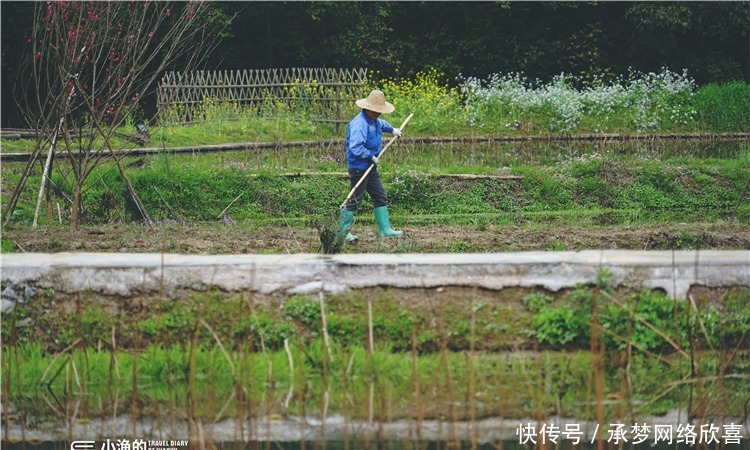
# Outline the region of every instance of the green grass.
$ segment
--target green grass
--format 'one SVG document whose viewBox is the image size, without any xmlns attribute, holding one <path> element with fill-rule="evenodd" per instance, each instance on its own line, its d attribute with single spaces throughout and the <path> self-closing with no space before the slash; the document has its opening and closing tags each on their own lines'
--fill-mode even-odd
<svg viewBox="0 0 750 450">
<path fill-rule="evenodd" d="M 238 414 L 238 402 L 230 397 L 239 386 L 245 388 L 249 402 L 268 402 L 274 397 L 284 399 L 290 389 L 294 395 L 287 409 L 282 400 L 268 404 L 272 414 L 282 416 L 305 413 L 314 416 L 322 413 L 320 400 L 327 390 L 329 416 L 347 410 L 349 419 L 366 419 L 370 384 L 377 372 L 377 393 L 390 399 L 385 413 L 392 419 L 410 417 L 414 411 L 414 380 L 412 364 L 417 364 L 421 400 L 426 419 L 437 419 L 446 413 L 449 404 L 468 395 L 469 377 L 481 388 L 475 395 L 478 417 L 498 416 L 502 407 L 504 417 L 522 418 L 540 411 L 545 414 L 556 413 L 580 420 L 592 418 L 579 406 L 589 398 L 590 354 L 586 352 L 541 352 L 535 355 L 515 354 L 476 354 L 470 362 L 464 353 L 446 353 L 455 399 L 450 399 L 446 368 L 440 354 L 422 355 L 415 360 L 409 353 L 392 353 L 387 347 L 377 346 L 372 356 L 363 348 L 333 349 L 333 359 L 326 362 L 325 376 L 322 370 L 327 353 L 320 340 L 307 346 L 292 345 L 293 368 L 289 365 L 287 352 L 281 351 L 261 353 L 225 353 L 217 347 L 200 346 L 195 351 L 194 362 L 190 361 L 191 350 L 176 346 L 143 348 L 138 353 L 101 351 L 91 348 L 79 348 L 55 361 L 37 345 L 24 345 L 4 353 L 13 359 L 7 363 L 11 402 L 19 402 L 14 363 L 16 356 L 21 363 L 19 369 L 25 409 L 40 419 L 52 413 L 44 399 L 48 391 L 37 389 L 40 381 L 54 393 L 82 392 L 91 400 L 86 414 L 91 418 L 111 414 L 112 397 L 131 398 L 134 378 L 138 383 L 138 395 L 140 404 L 185 410 L 191 398 L 195 417 L 231 419 Z M 632 358 L 631 380 L 635 388 L 632 397 L 641 414 L 662 414 L 687 403 L 682 388 L 662 395 L 664 385 L 682 380 L 679 371 L 665 371 L 665 363 L 638 353 Z M 747 383 L 728 379 L 724 388 L 727 403 L 721 412 L 730 416 L 742 414 L 743 400 L 747 394 Z M 605 395 L 621 395 L 621 367 L 612 363 L 607 368 Z M 700 370 L 705 376 L 714 373 L 721 356 L 706 351 L 701 357 Z M 707 382 L 702 387 L 704 396 L 722 395 L 722 388 Z M 731 368 L 737 370 L 747 369 L 747 353 L 739 353 Z M 460 404 L 456 410 L 459 418 L 469 419 L 468 405 Z M 607 417 L 614 417 L 616 405 L 605 408 Z M 534 389 L 538 379 L 547 386 L 541 392 Z M 123 402 L 121 414 L 128 412 L 129 402 Z M 305 390 L 303 403 L 298 393 L 303 385 Z M 666 361 L 679 364 L 678 358 L 670 357 Z M 138 357 L 137 373 L 133 362 Z"/>
<path fill-rule="evenodd" d="M 699 295 L 695 300 L 699 313 L 687 316 L 687 306 L 656 291 L 626 292 L 607 287 L 608 273 L 601 272 L 599 286 L 584 285 L 553 296 L 534 291 L 515 301 L 483 294 L 471 299 L 446 291 L 439 309 L 423 307 L 396 291 L 350 292 L 326 298 L 327 331 L 330 337 L 332 360 L 323 342 L 322 316 L 318 297 L 298 296 L 252 300 L 215 291 L 184 299 L 165 301 L 142 310 L 106 309 L 84 293 L 73 299 L 47 289 L 3 316 L 3 382 L 10 401 L 23 403 L 37 418 L 52 414 L 44 397 L 49 393 L 82 393 L 89 401 L 88 417 L 111 413 L 112 395 L 129 399 L 135 384 L 142 404 L 189 410 L 200 418 L 233 418 L 239 405 L 231 396 L 240 387 L 252 403 L 266 402 L 272 414 L 318 414 L 325 391 L 330 401 L 328 414 L 335 414 L 347 407 L 349 419 L 366 418 L 370 383 L 376 383 L 377 393 L 389 399 L 386 414 L 393 419 L 412 415 L 417 372 L 426 418 L 439 418 L 449 405 L 468 397 L 470 380 L 482 387 L 475 394 L 478 417 L 497 415 L 502 406 L 506 418 L 541 413 L 588 419 L 580 403 L 593 400 L 590 380 L 591 356 L 588 350 L 594 297 L 597 301 L 606 359 L 604 396 L 624 396 L 622 378 L 628 338 L 633 345 L 629 366 L 633 402 L 642 414 L 660 414 L 686 405 L 688 385 L 664 393 L 665 387 L 692 374 L 687 352 L 696 355 L 696 368 L 707 380 L 701 387 L 704 398 L 722 397 L 727 403 L 710 405 L 711 412 L 741 416 L 750 389 L 746 380 L 726 379 L 723 384 L 710 382 L 713 374 L 748 372 L 750 353 L 733 350 L 746 339 L 750 323 L 748 290 L 733 289 L 718 297 Z M 375 352 L 367 352 L 368 301 L 372 301 Z M 296 393 L 288 407 L 271 398 L 284 398 L 290 388 Z M 458 417 L 468 418 L 467 404 L 457 408 Z M 537 341 L 543 350 L 529 353 L 514 350 L 532 348 Z M 65 302 L 76 301 L 77 308 L 62 307 Z M 608 418 L 618 405 L 607 406 Z M 117 351 L 111 350 L 114 331 Z M 477 352 L 467 353 L 473 342 Z M 411 352 L 413 338 L 418 351 Z"/>
<path fill-rule="evenodd" d="M 748 113 L 750 109 L 750 85 L 737 81 L 723 85 L 711 84 L 701 87 L 696 93 L 695 103 L 699 116 L 698 120 L 701 124 L 701 129 L 720 131 L 745 131 L 750 130 L 750 117 Z"/>
<path fill-rule="evenodd" d="M 381 88 L 396 107 L 395 113 L 382 117 L 397 127 L 412 112 L 414 117 L 405 131 L 407 136 L 443 137 L 564 135 L 609 133 L 740 132 L 750 130 L 750 85 L 741 81 L 697 87 L 687 74 L 676 74 L 665 70 L 658 74 L 630 74 L 609 84 L 600 81 L 584 90 L 574 88 L 582 81 L 570 75 L 558 77 L 547 85 L 537 85 L 516 74 L 496 74 L 485 80 L 463 79 L 451 82 L 435 71 L 417 74 L 414 79 L 372 80 L 370 88 Z M 151 124 L 151 147 L 176 147 L 241 142 L 270 142 L 324 140 L 345 137 L 345 131 L 329 123 L 314 122 L 310 118 L 314 113 L 307 102 L 284 104 L 267 99 L 272 108 L 250 108 L 217 99 L 206 99 L 203 105 L 202 120 L 188 124 Z M 32 151 L 37 142 L 28 139 L 16 140 L 2 139 L 2 152 Z M 134 147 L 116 136 L 112 141 L 114 149 Z M 135 132 L 130 123 L 117 131 L 127 134 Z M 358 110 L 350 104 L 345 114 L 353 116 Z M 92 148 L 101 148 L 102 140 L 98 137 Z M 72 149 L 79 145 L 74 139 Z M 163 116 L 171 116 L 168 110 Z"/>
<path fill-rule="evenodd" d="M 604 150 L 594 146 L 565 153 L 554 146 L 541 150 L 529 160 L 523 155 L 509 156 L 505 145 L 479 150 L 468 147 L 417 146 L 394 150 L 393 163 L 383 162 L 379 169 L 391 201 L 392 212 L 416 223 L 422 218 L 449 224 L 471 223 L 484 218 L 546 222 L 573 218 L 580 224 L 631 224 L 643 224 L 726 220 L 738 205 L 737 217 L 744 222 L 750 213 L 746 202 L 737 202 L 745 184 L 750 163 L 747 145 L 729 144 L 724 148 L 687 150 L 659 147 L 648 155 L 639 150 L 617 147 Z M 192 222 L 214 222 L 231 202 L 229 214 L 234 220 L 303 222 L 328 213 L 342 201 L 349 189 L 342 157 L 332 150 L 320 148 L 203 155 L 162 155 L 128 159 L 125 163 L 126 172 L 153 219 L 183 219 Z M 124 195 L 125 182 L 116 170 L 96 170 L 83 199 L 87 222 L 92 223 L 134 219 L 138 217 Z M 27 225 L 33 218 L 35 195 L 40 179 L 38 175 L 30 178 L 24 196 L 14 216 L 16 222 Z M 51 179 L 60 188 L 52 203 L 66 204 L 65 195 L 71 196 L 62 174 L 56 171 Z M 12 185 L 22 167 L 18 164 L 4 164 L 4 181 Z M 440 176 L 462 173 L 488 177 L 467 179 Z M 288 177 L 279 175 L 300 172 L 323 173 L 317 176 Z M 469 164 L 477 157 L 485 162 L 481 167 Z"/>
</svg>

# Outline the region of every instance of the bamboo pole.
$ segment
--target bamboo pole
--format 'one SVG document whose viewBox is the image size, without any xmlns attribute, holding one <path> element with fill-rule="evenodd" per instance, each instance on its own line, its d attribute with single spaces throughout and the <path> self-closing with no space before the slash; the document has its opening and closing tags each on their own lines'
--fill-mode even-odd
<svg viewBox="0 0 750 450">
<path fill-rule="evenodd" d="M 57 138 L 60 130 L 64 122 L 64 115 L 60 119 L 58 126 L 55 130 L 51 141 L 46 160 L 39 191 L 34 217 L 33 221 L 32 228 L 37 228 L 38 224 L 38 218 L 42 200 L 51 169 L 51 165 L 56 145 Z"/>
</svg>

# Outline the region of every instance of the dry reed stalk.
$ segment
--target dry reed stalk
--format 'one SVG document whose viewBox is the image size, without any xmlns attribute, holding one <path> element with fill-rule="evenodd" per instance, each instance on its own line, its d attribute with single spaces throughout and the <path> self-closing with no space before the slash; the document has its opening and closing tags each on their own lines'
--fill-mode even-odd
<svg viewBox="0 0 750 450">
<path fill-rule="evenodd" d="M 688 409 L 688 413 L 696 417 L 701 425 L 706 415 L 706 404 L 707 398 L 704 393 L 704 375 L 702 371 L 701 364 L 703 353 L 699 341 L 693 336 L 689 326 L 688 335 L 690 339 L 690 354 L 693 359 L 692 364 L 693 369 L 692 374 L 696 382 L 690 384 L 690 389 L 691 395 Z M 696 401 L 695 399 L 695 409 L 692 408 L 693 399 L 692 394 L 695 388 Z M 687 308 L 689 314 L 690 308 Z M 691 322 L 688 320 L 688 324 Z"/>
<path fill-rule="evenodd" d="M 301 450 L 306 450 L 305 431 L 305 426 L 306 422 L 304 419 L 306 417 L 306 411 L 304 399 L 305 395 L 304 380 L 304 375 L 302 365 L 304 364 L 298 364 L 297 372 L 296 376 L 299 383 L 300 389 L 298 389 L 298 394 L 297 398 L 299 405 L 298 417 L 304 418 L 300 422 L 300 446 Z M 299 361 L 303 360 L 300 354 L 301 350 L 300 346 L 297 346 L 297 357 Z"/>
<path fill-rule="evenodd" d="M 253 381 L 250 388 L 243 391 L 244 396 L 247 402 L 246 414 L 247 418 L 248 442 L 259 436 L 258 432 L 257 415 L 255 396 L 257 385 Z M 254 264 L 250 270 L 250 286 L 247 298 L 244 299 L 250 313 L 250 320 L 254 319 L 260 331 L 260 324 L 255 312 L 254 303 L 254 295 L 252 289 L 256 289 L 256 281 L 257 269 Z M 256 368 L 254 344 L 250 334 L 248 334 L 248 358 L 249 372 L 247 375 L 248 380 L 256 380 Z M 263 337 L 263 333 L 258 333 L 262 354 L 266 355 L 265 343 Z"/>
<path fill-rule="evenodd" d="M 628 418 L 630 422 L 634 422 L 635 419 L 633 411 L 632 384 L 632 351 L 635 346 L 632 339 L 633 325 L 633 319 L 631 318 L 628 323 L 627 334 L 627 344 L 625 356 L 626 360 L 625 363 L 622 388 L 625 392 L 621 394 L 625 400 L 628 411 Z"/>
<path fill-rule="evenodd" d="M 383 409 L 384 409 L 382 392 L 379 380 L 378 371 L 374 359 L 374 333 L 372 305 L 372 299 L 368 298 L 367 302 L 368 306 L 368 350 L 367 354 L 368 364 L 373 381 L 370 384 L 370 394 L 368 402 L 368 430 L 372 430 L 372 424 L 375 413 L 375 390 L 377 386 L 379 400 L 381 405 L 378 409 L 378 429 L 377 434 L 378 438 L 382 438 L 382 429 Z"/>
<path fill-rule="evenodd" d="M 660 330 L 638 315 L 633 311 L 628 308 L 620 301 L 613 296 L 605 292 L 600 292 L 601 294 L 621 307 L 630 315 L 644 325 L 659 335 L 663 339 L 679 353 L 684 357 L 690 359 L 690 357 L 680 346 L 667 336 Z"/>
<path fill-rule="evenodd" d="M 469 389 L 468 397 L 469 405 L 469 412 L 471 431 L 471 442 L 472 450 L 477 450 L 478 446 L 478 436 L 476 426 L 476 400 L 475 369 L 474 365 L 475 351 L 476 327 L 476 308 L 475 301 L 477 288 L 474 286 L 470 307 L 471 311 L 470 334 L 470 343 L 468 357 L 469 381 L 468 379 Z"/>
<path fill-rule="evenodd" d="M 118 388 L 115 391 L 115 398 L 113 404 L 113 413 L 112 417 L 113 423 L 116 419 L 120 396 L 119 395 L 120 392 Z"/>
<path fill-rule="evenodd" d="M 207 324 L 203 318 L 199 318 L 199 323 L 205 327 L 214 338 L 215 341 L 219 347 L 228 363 L 230 365 L 233 382 L 237 384 L 236 373 L 236 368 L 234 363 L 231 357 L 226 350 L 221 340 L 214 330 Z"/>
<path fill-rule="evenodd" d="M 369 384 L 368 411 L 368 418 L 366 439 L 365 441 L 366 443 L 365 448 L 369 448 L 369 442 L 370 434 L 373 428 L 372 424 L 374 419 L 374 385 L 371 381 Z"/>
<path fill-rule="evenodd" d="M 244 340 L 242 335 L 238 334 L 235 344 L 237 351 L 237 357 L 239 366 L 238 373 L 238 378 L 239 382 L 235 385 L 236 408 L 235 421 L 236 423 L 234 440 L 237 447 L 240 443 L 244 444 L 245 440 L 244 429 L 244 392 L 242 384 L 244 377 L 244 370 L 245 366 L 243 353 L 244 345 Z M 240 293 L 239 302 L 239 323 L 244 323 L 245 305 L 244 291 Z"/>
<path fill-rule="evenodd" d="M 529 399 L 534 400 L 536 399 L 536 395 L 534 390 L 531 387 L 533 383 L 528 371 L 523 357 L 519 357 L 518 359 L 520 371 L 523 376 L 525 380 L 524 386 L 527 388 L 528 392 L 527 392 Z M 516 353 L 520 353 L 517 350 Z"/>
<path fill-rule="evenodd" d="M 252 340 L 250 338 L 249 343 L 249 354 L 248 358 L 249 372 L 247 376 L 251 384 L 245 394 L 247 404 L 248 440 L 257 439 L 259 435 L 258 426 L 258 419 L 259 415 L 258 410 L 257 393 L 258 385 L 253 381 L 257 379 L 256 372 L 257 368 L 256 357 Z M 250 307 L 251 317 L 256 318 L 252 302 L 248 296 L 247 302 Z M 265 354 L 265 346 L 262 347 L 263 354 Z M 262 334 L 258 333 L 261 335 L 261 343 L 263 345 Z"/>
<path fill-rule="evenodd" d="M 598 330 L 611 337 L 630 346 L 630 347 L 635 349 L 650 357 L 657 359 L 664 364 L 671 367 L 673 365 L 672 362 L 660 355 L 654 353 L 632 342 L 633 341 L 622 337 L 607 329 L 600 325 L 599 324 Z"/>
<path fill-rule="evenodd" d="M 190 336 L 190 344 L 188 354 L 187 380 L 186 399 L 186 413 L 188 420 L 188 435 L 193 436 L 192 424 L 198 423 L 196 415 L 197 403 L 196 399 L 197 393 L 196 385 L 197 381 L 197 365 L 198 337 L 198 326 L 199 322 L 196 322 Z"/>
<path fill-rule="evenodd" d="M 2 385 L 2 394 L 0 397 L 0 401 L 2 404 L 3 411 L 10 411 L 9 399 L 10 393 L 9 380 L 9 376 L 4 376 L 1 381 Z M 2 364 L 2 373 L 10 374 L 8 359 L 5 354 L 9 351 L 5 345 L 0 345 L 0 364 Z M 9 438 L 9 430 L 10 414 L 2 414 L 5 443 Z"/>
<path fill-rule="evenodd" d="M 711 340 L 700 316 L 700 311 L 699 311 L 693 295 L 689 293 L 688 298 L 689 303 L 693 310 L 696 314 L 696 319 L 699 325 L 705 339 L 711 351 L 715 351 L 715 349 L 711 343 Z"/>
<path fill-rule="evenodd" d="M 492 445 L 498 450 L 503 450 L 503 441 L 502 436 L 504 435 L 505 429 L 503 424 L 506 410 L 506 405 L 505 401 L 506 395 L 504 370 L 498 370 L 498 397 L 499 401 L 498 410 L 499 427 L 498 432 L 498 439 L 497 443 Z"/>
<path fill-rule="evenodd" d="M 266 381 L 266 391 L 265 400 L 266 408 L 265 412 L 266 420 L 266 438 L 267 446 L 271 443 L 271 421 L 273 401 L 273 395 L 275 383 L 273 375 L 273 361 L 269 359 L 268 371 Z"/>
<path fill-rule="evenodd" d="M 175 437 L 175 427 L 176 421 L 175 414 L 177 411 L 177 407 L 174 402 L 174 388 L 172 380 L 172 361 L 168 351 L 165 351 L 166 366 L 167 374 L 167 383 L 168 407 L 169 415 L 170 435 Z M 165 349 L 168 348 L 165 341 Z"/>
<path fill-rule="evenodd" d="M 447 390 L 448 390 L 450 404 L 449 407 L 449 412 L 451 424 L 451 439 L 452 445 L 460 445 L 458 434 L 458 417 L 456 408 L 457 400 L 452 374 L 448 358 L 447 337 L 444 331 L 445 327 L 441 327 L 441 343 L 440 347 L 441 361 L 445 370 Z"/>
<path fill-rule="evenodd" d="M 703 376 L 698 378 L 692 379 L 684 379 L 680 381 L 676 381 L 668 383 L 668 386 L 688 385 L 693 384 L 702 383 L 708 381 L 718 381 L 722 379 L 728 379 L 726 378 L 737 379 L 750 380 L 750 375 L 742 374 L 738 374 L 724 375 L 720 375 L 710 376 Z"/>
<path fill-rule="evenodd" d="M 372 304 L 372 300 L 368 297 L 368 348 L 371 355 L 374 351 L 374 342 L 373 325 Z"/>
<path fill-rule="evenodd" d="M 322 292 L 319 292 L 319 300 L 321 312 L 322 327 L 324 343 L 328 357 L 327 362 L 324 358 L 324 375 L 326 367 L 328 362 L 332 362 L 333 360 L 329 336 L 327 329 L 326 310 L 324 297 Z"/>
<path fill-rule="evenodd" d="M 415 410 L 414 415 L 417 419 L 416 428 L 416 432 L 417 440 L 421 443 L 422 437 L 423 411 L 420 392 L 421 390 L 421 386 L 419 374 L 419 368 L 416 332 L 415 325 L 412 326 L 411 343 L 412 369 L 412 389 L 415 395 L 414 404 Z"/>
<path fill-rule="evenodd" d="M 323 370 L 322 375 L 323 379 L 324 393 L 320 403 L 322 403 L 321 408 L 322 414 L 320 431 L 322 440 L 325 433 L 325 423 L 327 418 L 329 401 L 329 392 L 328 369 L 329 363 L 333 360 L 332 356 L 330 343 L 327 329 L 326 312 L 324 296 L 321 290 L 319 293 L 319 303 L 321 314 L 323 336 L 323 340 L 325 351 L 322 358 L 323 360 Z"/>
<path fill-rule="evenodd" d="M 222 407 L 215 416 L 213 423 L 218 423 L 221 419 L 225 410 L 227 409 L 230 404 L 232 400 L 234 400 L 236 395 L 235 391 L 232 391 L 227 399 L 224 403 Z"/>
<path fill-rule="evenodd" d="M 718 381 L 720 384 L 720 390 L 722 399 L 724 406 L 727 404 L 726 395 L 725 382 L 724 384 L 725 378 L 730 377 L 725 373 L 728 367 L 736 356 L 740 348 L 744 348 L 743 346 L 745 338 L 749 333 L 746 333 L 742 335 L 734 349 L 727 359 L 725 364 L 721 364 L 720 373 L 720 378 Z M 750 403 L 750 397 L 745 404 L 745 421 L 747 421 L 749 408 L 747 408 Z M 750 380 L 750 375 L 746 377 Z M 722 363 L 724 362 L 722 359 Z"/>
<path fill-rule="evenodd" d="M 597 285 L 593 296 L 592 309 L 590 346 L 591 356 L 591 372 L 593 379 L 596 402 L 596 411 L 597 431 L 599 426 L 604 424 L 604 411 L 603 406 L 605 383 L 604 377 L 605 373 L 602 343 L 598 333 L 600 326 L 598 316 L 598 304 L 601 291 L 599 285 Z M 604 450 L 604 440 L 597 436 L 597 450 Z"/>
<path fill-rule="evenodd" d="M 294 364 L 292 354 L 289 345 L 289 341 L 286 337 L 284 340 L 284 346 L 286 353 L 288 357 L 290 374 L 290 388 L 288 394 L 284 403 L 284 407 L 285 413 L 289 407 L 289 403 L 293 395 L 293 391 L 295 378 Z"/>
<path fill-rule="evenodd" d="M 350 446 L 349 425 L 347 422 L 350 416 L 349 407 L 349 403 L 351 400 L 349 392 L 348 371 L 348 366 L 342 373 L 342 388 L 343 392 L 341 410 L 342 408 L 342 415 L 344 419 L 344 429 L 343 431 L 344 449 L 349 450 Z M 352 354 L 349 363 L 351 366 L 354 355 Z"/>
<path fill-rule="evenodd" d="M 115 373 L 118 379 L 120 378 L 119 365 L 119 361 L 116 355 L 116 348 L 117 350 L 116 341 L 116 326 L 113 324 L 111 336 L 110 355 L 111 355 L 110 362 L 110 373 L 113 365 L 114 367 Z"/>
<path fill-rule="evenodd" d="M 667 395 L 673 390 L 678 387 L 684 385 L 682 382 L 678 384 L 670 384 L 672 385 L 667 384 L 666 386 L 670 386 L 666 390 L 659 393 L 656 397 L 645 403 L 635 410 L 635 414 L 638 414 L 641 410 L 657 401 L 663 397 Z M 690 379 L 690 374 L 683 376 L 683 381 Z"/>
<path fill-rule="evenodd" d="M 542 384 L 542 362 L 541 353 L 539 349 L 539 344 L 537 339 L 534 339 L 533 344 L 533 351 L 536 356 L 535 361 L 535 382 L 534 398 L 535 404 L 535 417 L 538 423 L 542 423 L 546 419 L 546 415 L 544 411 L 544 394 Z"/>
<path fill-rule="evenodd" d="M 159 293 L 160 302 L 157 309 L 157 317 L 156 328 L 157 332 L 153 355 L 155 357 L 161 341 L 163 347 L 165 351 L 165 359 L 167 370 L 168 411 L 170 427 L 170 435 L 175 436 L 175 413 L 176 407 L 173 400 L 172 369 L 171 359 L 168 351 L 170 343 L 166 330 L 161 327 L 163 318 L 162 313 L 163 307 L 166 302 L 164 294 L 164 261 L 166 250 L 166 235 L 162 232 L 162 248 L 160 254 Z M 157 411 L 157 426 L 160 431 L 163 425 L 160 411 L 160 405 L 157 401 L 156 405 Z M 113 327 L 112 339 L 114 344 L 115 335 Z M 119 378 L 119 369 L 116 365 L 116 371 L 117 369 Z"/>
<path fill-rule="evenodd" d="M 140 337 L 137 333 L 134 344 L 133 355 L 132 387 L 131 396 L 131 417 L 132 427 L 131 432 L 134 440 L 136 438 L 138 410 L 137 404 L 138 386 L 138 364 L 140 356 Z"/>
<path fill-rule="evenodd" d="M 55 355 L 45 371 L 42 376 L 38 384 L 40 387 L 45 380 L 49 371 L 53 366 L 57 359 L 62 355 L 70 351 L 79 345 L 83 341 L 79 338 L 67 347 Z M 53 377 L 47 385 L 49 387 L 51 383 L 52 383 L 64 366 L 62 366 Z"/>
<path fill-rule="evenodd" d="M 18 394 L 18 409 L 20 418 L 21 430 L 21 438 L 22 442 L 26 442 L 26 419 L 24 398 L 21 381 L 20 366 L 21 365 L 19 356 L 18 345 L 18 337 L 16 325 L 16 315 L 14 312 L 11 333 L 11 347 L 13 350 L 13 360 L 15 364 L 17 390 Z M 7 423 L 10 412 L 10 408 L 2 410 L 7 412 L 5 415 Z M 6 399 L 3 403 L 5 407 L 7 402 L 7 397 L 3 397 Z M 10 435 L 6 433 L 6 439 Z"/>
<path fill-rule="evenodd" d="M 78 387 L 80 395 L 84 393 L 83 389 L 76 365 L 74 360 L 71 355 L 69 359 L 73 372 L 75 382 Z"/>
</svg>

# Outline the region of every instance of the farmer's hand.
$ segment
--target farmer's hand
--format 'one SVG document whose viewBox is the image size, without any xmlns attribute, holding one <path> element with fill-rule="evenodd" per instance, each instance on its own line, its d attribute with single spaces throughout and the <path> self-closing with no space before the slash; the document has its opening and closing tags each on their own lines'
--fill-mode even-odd
<svg viewBox="0 0 750 450">
<path fill-rule="evenodd" d="M 400 138 L 402 135 L 402 131 L 398 128 L 394 128 L 392 134 L 397 137 Z"/>
<path fill-rule="evenodd" d="M 377 165 L 379 161 L 379 158 L 377 156 L 373 156 L 371 159 L 372 163 L 375 165 Z"/>
</svg>

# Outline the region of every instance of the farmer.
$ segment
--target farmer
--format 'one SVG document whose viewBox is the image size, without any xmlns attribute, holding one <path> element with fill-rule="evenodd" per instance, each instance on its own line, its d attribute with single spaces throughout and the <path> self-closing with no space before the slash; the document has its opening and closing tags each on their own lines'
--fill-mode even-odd
<svg viewBox="0 0 750 450">
<path fill-rule="evenodd" d="M 386 101 L 384 93 L 379 90 L 373 90 L 366 98 L 356 101 L 356 105 L 363 110 L 347 125 L 346 152 L 351 189 L 357 184 L 371 165 L 372 169 L 365 179 L 359 186 L 341 213 L 340 220 L 340 236 L 346 235 L 347 241 L 355 241 L 357 237 L 349 232 L 354 222 L 354 214 L 364 198 L 364 192 L 368 192 L 374 203 L 374 214 L 380 237 L 400 236 L 404 232 L 391 229 L 388 212 L 388 199 L 377 170 L 378 158 L 382 148 L 382 132 L 391 133 L 399 138 L 403 134 L 399 128 L 395 128 L 386 121 L 378 118 L 382 114 L 392 113 L 396 109 L 392 104 Z"/>
</svg>

